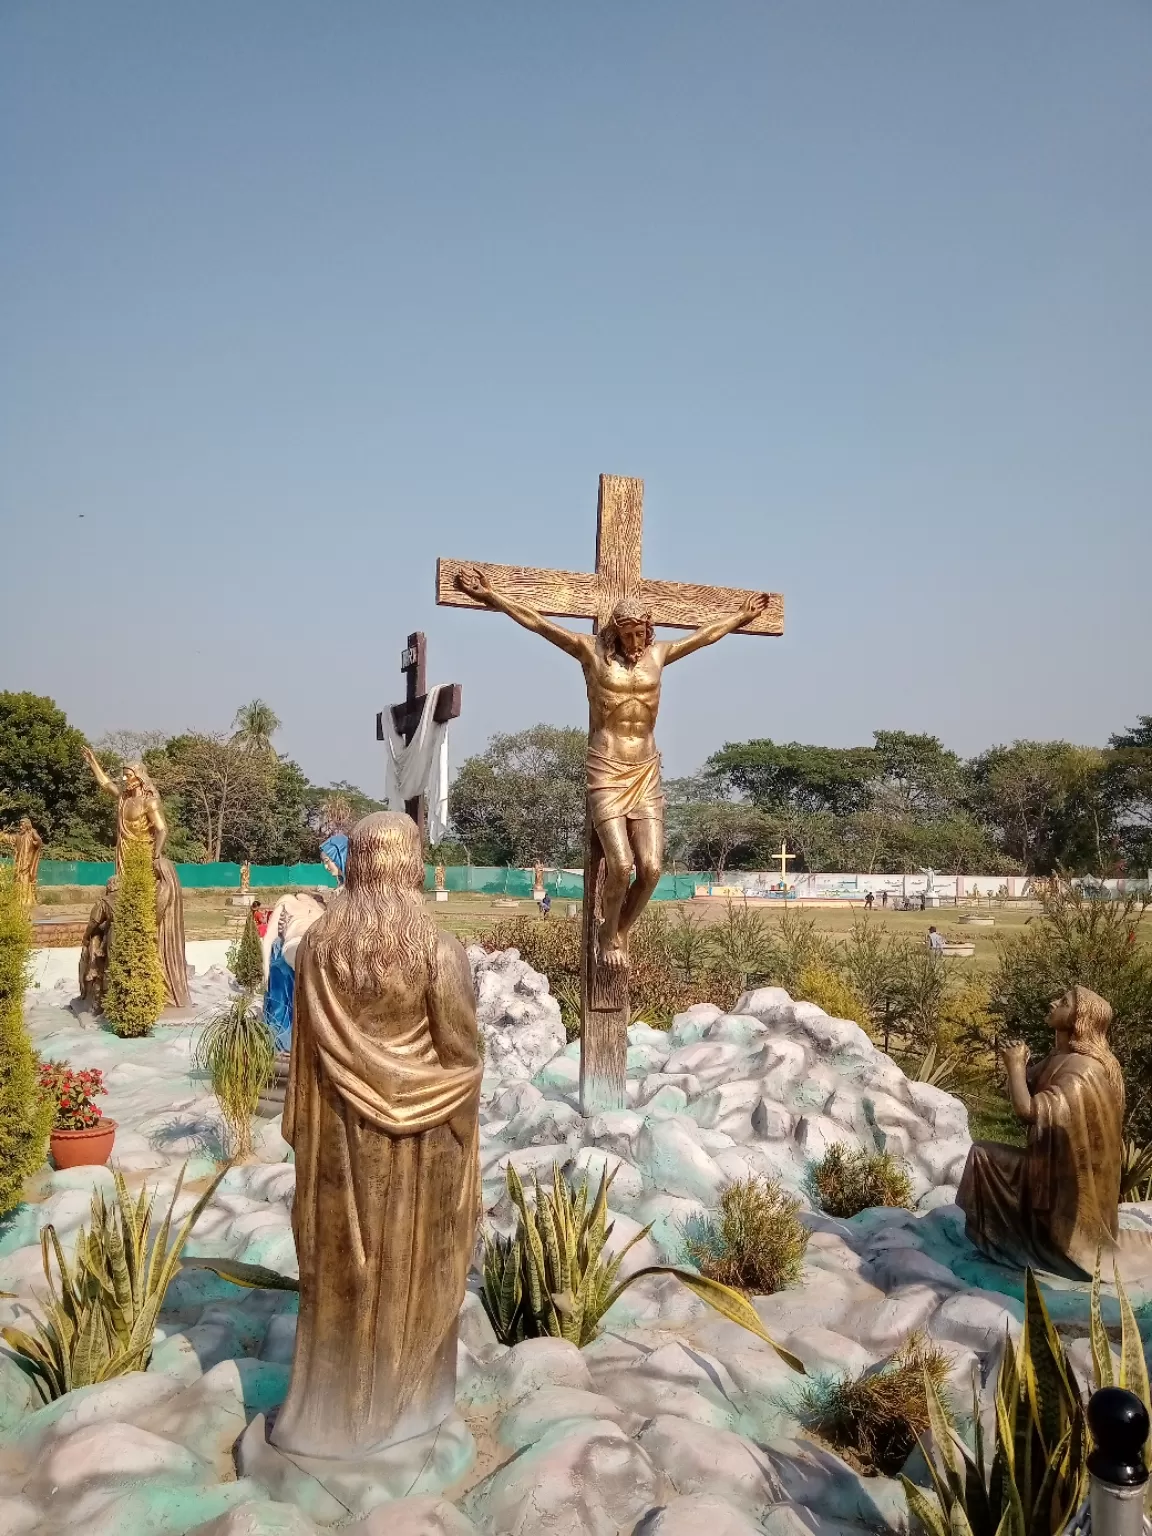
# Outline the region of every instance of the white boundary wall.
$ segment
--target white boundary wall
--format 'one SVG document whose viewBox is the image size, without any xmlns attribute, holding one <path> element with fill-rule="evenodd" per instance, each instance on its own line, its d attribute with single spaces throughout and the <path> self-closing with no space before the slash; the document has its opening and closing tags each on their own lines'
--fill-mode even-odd
<svg viewBox="0 0 1152 1536">
<path fill-rule="evenodd" d="M 829 873 L 790 873 L 787 879 L 788 888 L 797 898 L 863 900 L 869 890 L 878 898 L 887 890 L 890 903 L 901 898 L 915 899 L 928 892 L 929 877 L 924 873 L 895 874 Z M 1028 898 L 1032 894 L 1030 878 L 1024 875 L 955 875 L 936 872 L 932 880 L 933 893 L 942 901 L 950 903 L 977 897 L 998 897 L 1011 900 Z M 769 871 L 727 871 L 717 886 L 739 889 L 749 896 L 779 893 L 781 878 L 779 870 Z M 1101 883 L 1112 893 L 1148 890 L 1149 880 L 1111 879 Z"/>
</svg>

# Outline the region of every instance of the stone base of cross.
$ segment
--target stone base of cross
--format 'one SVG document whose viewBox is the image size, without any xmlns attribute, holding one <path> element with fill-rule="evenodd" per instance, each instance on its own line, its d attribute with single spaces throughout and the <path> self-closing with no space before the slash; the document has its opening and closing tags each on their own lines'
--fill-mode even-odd
<svg viewBox="0 0 1152 1536">
<path fill-rule="evenodd" d="M 643 481 L 602 474 L 599 485 L 595 572 L 580 573 L 441 558 L 437 570 L 437 603 L 482 610 L 488 606 L 460 588 L 461 574 L 476 570 L 504 595 L 545 615 L 589 619 L 598 634 L 621 598 L 639 597 L 655 626 L 694 630 L 733 614 L 758 593 L 752 590 L 645 579 L 641 569 Z M 586 819 L 583 920 L 583 957 L 580 1095 L 584 1114 L 624 1107 L 630 998 L 628 968 L 601 964 L 597 943 L 604 870 L 603 849 L 590 816 Z M 773 636 L 783 634 L 783 597 L 771 593 L 764 611 L 738 632 Z"/>
</svg>

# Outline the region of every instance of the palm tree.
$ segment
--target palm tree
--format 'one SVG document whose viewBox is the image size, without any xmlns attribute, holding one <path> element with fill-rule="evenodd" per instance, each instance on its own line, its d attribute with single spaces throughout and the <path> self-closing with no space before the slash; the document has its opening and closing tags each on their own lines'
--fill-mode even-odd
<svg viewBox="0 0 1152 1536">
<path fill-rule="evenodd" d="M 232 740 L 248 752 L 272 752 L 271 738 L 279 728 L 281 723 L 271 706 L 264 701 L 257 698 L 237 710 L 233 723 L 234 732 Z"/>
</svg>

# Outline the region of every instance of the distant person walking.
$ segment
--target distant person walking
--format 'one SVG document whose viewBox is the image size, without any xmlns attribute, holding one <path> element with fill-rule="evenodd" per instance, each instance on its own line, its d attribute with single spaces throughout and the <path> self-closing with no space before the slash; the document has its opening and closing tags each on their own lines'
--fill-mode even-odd
<svg viewBox="0 0 1152 1536">
<path fill-rule="evenodd" d="M 888 905 L 888 892 L 886 888 L 881 893 L 881 902 L 882 908 L 886 909 Z"/>
<path fill-rule="evenodd" d="M 540 910 L 542 915 L 546 920 L 549 916 L 552 902 L 549 894 L 546 891 L 539 903 Z"/>
<path fill-rule="evenodd" d="M 865 910 L 872 910 L 874 903 L 874 894 L 870 889 L 866 894 L 864 902 L 864 906 Z"/>
</svg>

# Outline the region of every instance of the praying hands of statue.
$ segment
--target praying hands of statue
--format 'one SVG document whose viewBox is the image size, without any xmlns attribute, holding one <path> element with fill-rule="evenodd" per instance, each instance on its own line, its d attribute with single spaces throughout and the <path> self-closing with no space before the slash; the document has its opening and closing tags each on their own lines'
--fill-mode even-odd
<svg viewBox="0 0 1152 1536">
<path fill-rule="evenodd" d="M 1030 1124 L 1034 1116 L 1032 1100 L 1027 1081 L 1027 1066 L 1030 1054 L 1028 1045 L 1019 1041 L 1006 1046 L 1000 1054 L 1006 1073 L 1008 1090 L 1014 1112 L 1021 1121 Z"/>
</svg>

